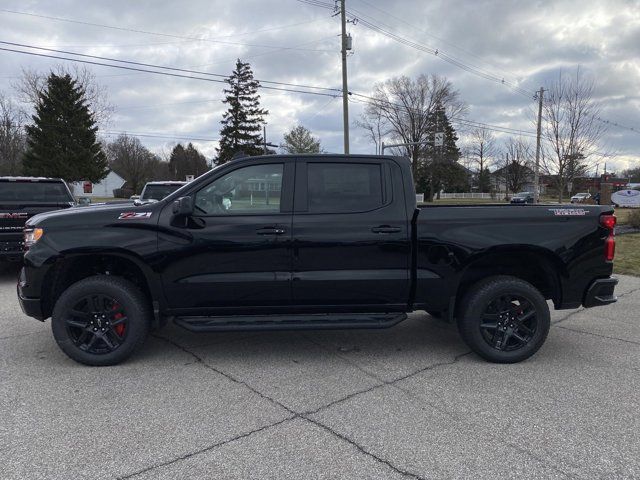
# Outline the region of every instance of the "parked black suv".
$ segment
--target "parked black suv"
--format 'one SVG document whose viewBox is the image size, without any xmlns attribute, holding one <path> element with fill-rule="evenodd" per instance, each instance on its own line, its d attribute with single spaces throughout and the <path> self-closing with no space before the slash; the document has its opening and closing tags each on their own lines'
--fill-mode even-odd
<svg viewBox="0 0 640 480">
<path fill-rule="evenodd" d="M 58 178 L 22 177 L 0 177 L 0 259 L 16 261 L 22 261 L 23 252 L 23 230 L 26 220 L 39 213 L 72 207 L 75 203 L 74 199 L 65 182 Z"/>
<path fill-rule="evenodd" d="M 482 357 L 495 362 L 518 362 L 534 354 L 544 342 L 550 327 L 549 299 L 558 310 L 615 303 L 613 269 L 615 215 L 611 206 L 532 205 L 524 210 L 505 205 L 434 205 L 418 209 L 409 159 L 383 156 L 269 156 L 238 159 L 216 168 L 158 202 L 141 206 L 100 206 L 41 214 L 29 220 L 26 227 L 28 249 L 17 290 L 24 313 L 41 320 L 52 317 L 53 334 L 61 349 L 74 360 L 95 366 L 121 362 L 143 343 L 150 328 L 157 328 L 170 320 L 191 331 L 389 327 L 405 319 L 409 311 L 424 310 L 458 324 L 463 339 Z"/>
</svg>

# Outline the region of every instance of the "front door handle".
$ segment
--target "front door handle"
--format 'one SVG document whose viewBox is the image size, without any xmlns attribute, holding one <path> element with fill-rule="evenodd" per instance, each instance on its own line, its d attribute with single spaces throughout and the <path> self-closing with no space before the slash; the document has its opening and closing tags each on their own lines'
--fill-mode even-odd
<svg viewBox="0 0 640 480">
<path fill-rule="evenodd" d="M 281 227 L 271 226 L 273 227 L 266 227 L 257 229 L 256 232 L 259 235 L 281 235 L 285 233 L 286 233 L 286 229 Z"/>
<path fill-rule="evenodd" d="M 401 232 L 401 228 L 399 227 L 394 227 L 387 225 L 382 225 L 377 227 L 374 227 L 370 230 L 374 233 L 381 233 L 379 234 L 388 233 L 397 233 Z"/>
</svg>

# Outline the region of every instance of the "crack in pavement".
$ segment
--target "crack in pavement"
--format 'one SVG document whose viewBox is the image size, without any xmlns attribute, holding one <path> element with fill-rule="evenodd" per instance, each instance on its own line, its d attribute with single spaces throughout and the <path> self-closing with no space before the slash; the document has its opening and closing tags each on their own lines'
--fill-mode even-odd
<svg viewBox="0 0 640 480">
<path fill-rule="evenodd" d="M 550 322 L 552 326 L 557 325 L 586 310 L 584 307 L 581 307 L 576 310 L 570 313 L 564 317 L 558 320 Z"/>
<path fill-rule="evenodd" d="M 178 462 L 209 451 L 213 449 L 250 436 L 254 434 L 279 425 L 296 418 L 296 416 L 292 416 L 241 434 L 229 439 L 221 441 L 203 448 L 183 455 L 167 461 L 152 465 L 138 471 L 117 477 L 118 480 L 125 480 L 145 473 L 155 469 L 171 465 Z"/>
<path fill-rule="evenodd" d="M 638 292 L 640 292 L 640 287 L 638 287 L 638 288 L 630 290 L 631 291 L 624 292 L 618 295 L 618 298 L 622 298 L 628 295 Z"/>
<path fill-rule="evenodd" d="M 389 467 L 402 475 L 417 479 L 424 478 L 415 474 L 407 472 L 388 461 L 368 451 L 354 441 L 334 431 L 327 426 L 316 420 L 308 417 L 308 416 L 353 397 L 385 385 L 384 383 L 348 395 L 312 411 L 301 413 L 296 412 L 280 402 L 253 387 L 246 382 L 210 365 L 200 356 L 174 341 L 163 336 L 152 334 L 153 337 L 164 341 L 196 359 L 197 363 L 212 371 L 221 375 L 233 382 L 242 385 L 262 398 L 286 410 L 292 415 L 275 423 L 270 424 L 232 438 L 186 454 L 168 461 L 147 467 L 139 471 L 128 474 L 118 478 L 125 480 L 149 471 L 181 461 L 202 453 L 210 451 L 218 447 L 249 436 L 256 433 L 281 424 L 294 419 L 299 418 L 322 428 L 341 440 L 350 444 L 356 448 L 362 453 Z M 423 368 L 412 374 L 416 374 L 426 370 L 454 363 L 458 360 L 459 355 L 451 362 L 436 364 Z M 405 376 L 397 380 L 409 378 Z"/>
<path fill-rule="evenodd" d="M 372 458 L 378 462 L 387 466 L 397 473 L 401 474 L 401 475 L 419 480 L 425 480 L 425 477 L 423 477 L 418 474 L 404 470 L 396 466 L 389 461 L 382 458 L 367 450 L 353 440 L 327 426 L 318 420 L 303 416 L 304 419 L 312 423 L 353 446 L 362 453 Z"/>
<path fill-rule="evenodd" d="M 565 330 L 583 334 L 588 335 L 599 337 L 632 344 L 636 345 L 640 345 L 640 342 L 636 341 L 628 340 L 610 336 L 600 334 L 586 331 L 567 327 L 560 325 L 554 325 L 558 328 Z"/>
<path fill-rule="evenodd" d="M 472 353 L 471 351 L 460 354 L 455 357 L 452 362 L 435 364 L 430 365 L 417 371 L 390 381 L 387 381 L 368 371 L 349 359 L 329 349 L 326 345 L 315 341 L 303 335 L 308 340 L 355 367 L 362 372 L 379 381 L 384 385 L 382 385 L 372 387 L 367 391 L 371 391 L 385 385 L 391 386 L 412 399 L 428 404 L 431 408 L 444 414 L 454 420 L 475 427 L 483 427 L 457 415 L 455 411 L 452 412 L 442 407 L 431 402 L 427 399 L 397 385 L 401 381 L 409 378 L 425 371 L 431 370 L 437 367 L 445 365 L 451 365 L 458 362 L 461 358 Z M 487 436 L 535 460 L 559 473 L 569 477 L 574 478 L 571 474 L 562 470 L 559 466 L 546 463 L 544 459 L 539 457 L 533 452 L 527 450 L 498 436 L 487 433 Z M 341 400 L 320 408 L 315 413 L 337 403 L 344 401 L 342 398 Z M 351 396 L 352 397 L 366 392 L 360 392 Z"/>
<path fill-rule="evenodd" d="M 453 420 L 464 424 L 478 428 L 483 429 L 483 425 L 477 424 L 459 416 L 455 410 L 451 411 L 439 405 L 433 403 L 421 395 L 396 385 L 391 386 L 399 390 L 414 400 L 425 403 L 435 410 L 439 411 Z M 562 470 L 558 465 L 550 464 L 548 459 L 544 459 L 533 452 L 489 432 L 484 432 L 488 437 L 504 445 L 514 449 L 514 450 L 535 460 L 555 471 L 570 478 L 576 478 L 576 476 Z"/>
<path fill-rule="evenodd" d="M 558 320 L 552 322 L 551 321 L 552 325 L 557 325 L 588 309 L 583 307 L 579 307 L 578 309 L 570 313 L 564 317 Z M 631 295 L 637 292 L 640 292 L 640 287 L 635 289 L 634 289 L 621 293 L 617 296 L 618 299 L 623 298 L 629 295 Z"/>
<path fill-rule="evenodd" d="M 168 338 L 156 334 L 152 334 L 151 336 L 164 341 L 172 345 L 180 350 L 196 359 L 197 363 L 203 365 L 204 367 L 221 375 L 234 383 L 242 385 L 262 398 L 284 409 L 291 414 L 296 415 L 299 414 L 280 402 L 256 389 L 243 380 L 236 378 L 232 375 L 218 369 L 204 361 L 204 359 L 187 348 Z"/>
<path fill-rule="evenodd" d="M 314 410 L 301 413 L 301 416 L 312 415 L 362 394 L 371 392 L 372 391 L 385 386 L 392 386 L 396 383 L 429 370 L 432 370 L 440 367 L 452 365 L 458 362 L 463 357 L 472 353 L 473 352 L 469 351 L 464 353 L 457 355 L 449 362 L 441 362 L 428 365 L 401 377 L 391 380 L 385 380 L 371 374 L 366 373 L 366 370 L 361 370 L 362 372 L 379 381 L 379 384 L 360 391 L 355 392 L 333 401 Z M 334 353 L 335 355 L 353 365 L 351 362 Z"/>
</svg>

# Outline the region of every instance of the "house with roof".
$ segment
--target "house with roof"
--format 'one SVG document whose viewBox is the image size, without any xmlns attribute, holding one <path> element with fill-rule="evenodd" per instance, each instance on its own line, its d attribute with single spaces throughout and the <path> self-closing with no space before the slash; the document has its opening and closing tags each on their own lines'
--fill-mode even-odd
<svg viewBox="0 0 640 480">
<path fill-rule="evenodd" d="M 69 184 L 73 195 L 76 197 L 91 197 L 114 198 L 114 190 L 122 188 L 126 181 L 118 174 L 115 171 L 111 170 L 104 179 L 103 178 L 100 182 L 94 183 L 87 181 L 74 182 Z"/>
</svg>

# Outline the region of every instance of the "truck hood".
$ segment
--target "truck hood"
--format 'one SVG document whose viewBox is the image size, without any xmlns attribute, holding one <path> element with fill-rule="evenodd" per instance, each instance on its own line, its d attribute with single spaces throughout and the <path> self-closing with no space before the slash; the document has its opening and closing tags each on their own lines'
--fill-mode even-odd
<svg viewBox="0 0 640 480">
<path fill-rule="evenodd" d="M 57 210 L 38 214 L 30 218 L 26 223 L 26 227 L 43 226 L 50 225 L 54 226 L 58 224 L 64 225 L 75 224 L 84 224 L 98 222 L 107 224 L 117 220 L 142 219 L 147 219 L 153 216 L 153 212 L 161 208 L 157 203 L 152 205 L 136 206 L 129 204 L 99 205 L 75 207 L 63 210 Z"/>
</svg>

